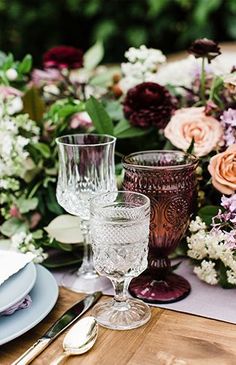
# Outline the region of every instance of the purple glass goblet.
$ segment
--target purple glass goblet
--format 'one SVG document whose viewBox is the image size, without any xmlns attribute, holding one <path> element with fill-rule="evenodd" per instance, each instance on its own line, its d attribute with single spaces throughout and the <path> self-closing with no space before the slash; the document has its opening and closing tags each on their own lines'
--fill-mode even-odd
<svg viewBox="0 0 236 365">
<path fill-rule="evenodd" d="M 186 279 L 172 272 L 170 260 L 168 257 L 175 249 L 183 237 L 189 224 L 190 217 L 193 212 L 196 201 L 196 168 L 198 164 L 198 160 L 195 156 L 179 151 L 145 151 L 143 152 L 134 153 L 124 157 L 123 162 L 125 173 L 123 186 L 125 190 L 133 191 L 145 194 L 150 198 L 151 204 L 151 218 L 149 244 L 148 265 L 147 270 L 138 277 L 132 280 L 129 287 L 130 292 L 132 295 L 150 303 L 171 303 L 182 299 L 188 295 L 190 291 L 190 285 Z"/>
</svg>

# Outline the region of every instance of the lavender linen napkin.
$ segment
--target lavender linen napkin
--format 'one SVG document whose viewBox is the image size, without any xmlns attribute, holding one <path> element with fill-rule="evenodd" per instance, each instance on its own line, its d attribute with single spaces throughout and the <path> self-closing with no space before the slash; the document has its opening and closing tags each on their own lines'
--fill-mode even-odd
<svg viewBox="0 0 236 365">
<path fill-rule="evenodd" d="M 25 309 L 31 306 L 32 302 L 31 298 L 28 294 L 27 296 L 13 305 L 11 307 L 0 313 L 0 316 L 6 316 L 11 315 L 16 311 L 21 309 Z"/>
</svg>

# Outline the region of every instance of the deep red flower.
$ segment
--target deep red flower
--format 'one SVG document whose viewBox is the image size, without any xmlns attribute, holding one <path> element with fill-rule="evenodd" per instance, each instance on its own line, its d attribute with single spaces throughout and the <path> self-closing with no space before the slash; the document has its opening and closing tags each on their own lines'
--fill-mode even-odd
<svg viewBox="0 0 236 365">
<path fill-rule="evenodd" d="M 64 45 L 61 46 L 53 47 L 44 54 L 43 59 L 43 64 L 45 68 L 49 68 L 64 69 L 62 68 L 74 69 L 82 67 L 83 63 L 83 54 L 82 50 L 73 47 L 67 46 L 62 46 Z"/>
<path fill-rule="evenodd" d="M 130 89 L 127 94 L 123 104 L 124 106 L 123 110 L 126 118 L 135 126 L 146 128 L 149 127 L 154 126 L 160 129 L 165 128 L 171 116 L 175 106 L 173 98 L 169 92 L 166 88 L 156 83 L 152 82 L 144 82 Z"/>
<path fill-rule="evenodd" d="M 208 59 L 208 63 L 209 62 L 216 57 L 221 54 L 220 49 L 220 48 L 217 43 L 212 40 L 210 40 L 206 38 L 201 38 L 203 39 L 198 39 L 193 42 L 188 51 L 189 53 L 194 55 L 197 58 L 201 57 L 205 57 Z"/>
</svg>

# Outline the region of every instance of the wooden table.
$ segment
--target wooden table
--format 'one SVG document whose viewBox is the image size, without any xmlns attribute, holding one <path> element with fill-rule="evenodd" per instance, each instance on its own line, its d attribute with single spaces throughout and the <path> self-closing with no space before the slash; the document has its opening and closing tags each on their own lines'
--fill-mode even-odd
<svg viewBox="0 0 236 365">
<path fill-rule="evenodd" d="M 65 363 L 69 365 L 188 365 L 236 365 L 236 329 L 235 325 L 168 310 L 156 308 L 152 308 L 152 317 L 149 323 L 138 329 L 127 331 L 113 331 L 100 327 L 98 339 L 94 347 L 86 354 L 69 358 Z M 5 345 L 0 346 L 0 365 L 9 365 L 41 336 L 50 325 L 66 310 L 75 302 L 84 296 L 81 294 L 76 294 L 66 289 L 61 288 L 59 298 L 56 305 L 49 315 L 38 325 L 27 333 Z M 57 339 L 40 355 L 32 362 L 32 365 L 50 365 L 50 363 L 62 350 L 62 342 L 66 331 Z M 106 299 L 105 297 L 100 300 Z"/>
</svg>

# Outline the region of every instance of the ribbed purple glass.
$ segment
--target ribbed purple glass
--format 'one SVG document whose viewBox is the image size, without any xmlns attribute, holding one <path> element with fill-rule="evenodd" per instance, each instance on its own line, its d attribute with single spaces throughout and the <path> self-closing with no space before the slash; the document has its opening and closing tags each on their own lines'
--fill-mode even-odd
<svg viewBox="0 0 236 365">
<path fill-rule="evenodd" d="M 125 170 L 124 183 L 124 190 L 134 191 L 142 193 L 148 196 L 151 201 L 151 218 L 149 244 L 148 269 L 138 277 L 132 280 L 129 288 L 132 295 L 151 303 L 168 303 L 177 301 L 187 296 L 190 291 L 190 285 L 187 280 L 176 274 L 171 271 L 171 265 L 168 255 L 173 252 L 183 237 L 189 224 L 190 217 L 194 209 L 196 201 L 196 168 L 198 163 L 198 159 L 192 155 L 179 151 L 145 151 L 128 155 L 123 160 L 123 165 Z"/>
</svg>

